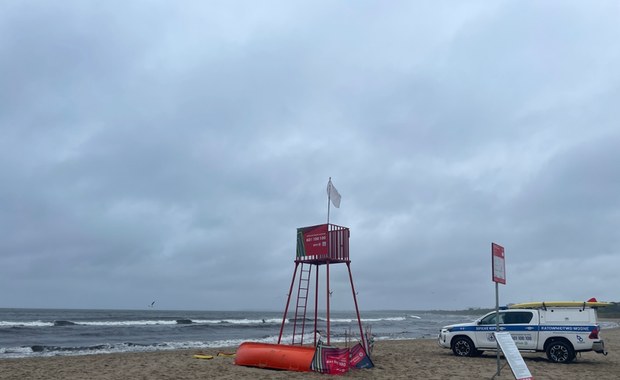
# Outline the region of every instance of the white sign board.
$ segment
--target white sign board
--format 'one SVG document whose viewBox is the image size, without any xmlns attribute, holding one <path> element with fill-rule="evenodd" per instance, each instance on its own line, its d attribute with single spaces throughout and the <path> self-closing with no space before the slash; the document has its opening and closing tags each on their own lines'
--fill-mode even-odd
<svg viewBox="0 0 620 380">
<path fill-rule="evenodd" d="M 493 281 L 497 283 L 506 284 L 505 256 L 504 252 L 504 248 L 498 244 L 492 243 L 492 267 Z"/>
<path fill-rule="evenodd" d="M 516 380 L 532 380 L 534 379 L 516 346 L 509 332 L 495 332 L 494 335 L 514 375 Z"/>
</svg>

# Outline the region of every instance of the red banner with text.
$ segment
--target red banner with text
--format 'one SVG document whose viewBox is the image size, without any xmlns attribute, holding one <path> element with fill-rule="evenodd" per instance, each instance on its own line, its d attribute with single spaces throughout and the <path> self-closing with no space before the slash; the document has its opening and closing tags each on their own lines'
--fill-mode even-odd
<svg viewBox="0 0 620 380">
<path fill-rule="evenodd" d="M 322 225 L 319 225 L 300 229 L 304 251 L 304 256 L 319 256 L 328 255 L 328 227 L 327 223 Z"/>
</svg>

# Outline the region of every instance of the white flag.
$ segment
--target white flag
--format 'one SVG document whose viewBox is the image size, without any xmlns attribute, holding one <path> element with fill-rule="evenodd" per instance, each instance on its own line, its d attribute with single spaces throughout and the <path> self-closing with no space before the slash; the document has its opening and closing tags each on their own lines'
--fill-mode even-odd
<svg viewBox="0 0 620 380">
<path fill-rule="evenodd" d="M 337 190 L 333 185 L 330 178 L 329 183 L 328 181 L 327 192 L 328 196 L 332 203 L 336 208 L 339 208 L 341 199 L 341 196 Z"/>
</svg>

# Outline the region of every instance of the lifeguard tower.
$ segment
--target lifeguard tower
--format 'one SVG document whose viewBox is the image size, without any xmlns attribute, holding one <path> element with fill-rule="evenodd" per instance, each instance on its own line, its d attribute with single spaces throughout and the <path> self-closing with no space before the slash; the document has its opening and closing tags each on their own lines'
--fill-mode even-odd
<svg viewBox="0 0 620 380">
<path fill-rule="evenodd" d="M 320 289 L 319 269 L 324 265 L 325 271 L 325 277 L 326 330 L 324 338 L 329 346 L 331 338 L 330 323 L 330 271 L 335 264 L 346 264 L 360 333 L 360 337 L 363 348 L 368 352 L 368 345 L 363 330 L 350 266 L 349 249 L 349 242 L 350 232 L 348 228 L 328 223 L 297 229 L 297 238 L 295 266 L 277 344 L 280 344 L 291 304 L 291 300 L 294 299 L 294 317 L 290 320 L 292 324 L 292 345 L 304 345 L 304 336 L 308 331 L 307 323 L 313 322 L 312 330 L 313 344 L 317 345 L 319 299 Z M 308 304 L 311 298 L 314 305 L 314 314 L 311 320 L 307 313 Z M 311 279 L 314 272 L 314 293 L 312 298 L 311 291 Z M 295 291 L 296 280 L 298 285 Z"/>
<path fill-rule="evenodd" d="M 243 342 L 236 351 L 235 364 L 240 365 L 274 369 L 298 371 L 316 371 L 326 373 L 341 374 L 348 370 L 349 366 L 357 368 L 372 368 L 373 364 L 369 358 L 368 341 L 363 331 L 350 265 L 349 252 L 349 241 L 350 233 L 348 228 L 329 223 L 330 200 L 337 208 L 340 203 L 340 195 L 331 182 L 330 177 L 327 189 L 328 203 L 327 223 L 297 229 L 297 239 L 295 265 L 277 344 L 253 342 Z M 349 349 L 325 348 L 317 340 L 320 284 L 319 271 L 321 265 L 325 267 L 326 332 L 322 334 L 328 348 L 331 341 L 330 320 L 330 268 L 335 264 L 346 264 L 360 333 L 360 344 Z M 282 340 L 292 298 L 295 304 L 294 317 L 290 320 L 292 323 L 292 343 L 284 344 Z M 314 305 L 314 314 L 311 320 L 307 315 L 308 302 L 311 298 Z M 312 330 L 313 342 L 310 346 L 309 335 L 304 343 L 305 334 L 310 334 L 308 325 L 313 320 Z M 312 285 L 314 285 L 314 298 L 311 294 Z M 294 292 L 296 280 L 298 286 Z M 311 281 L 314 273 L 314 283 Z M 337 352 L 327 352 L 334 349 Z"/>
</svg>

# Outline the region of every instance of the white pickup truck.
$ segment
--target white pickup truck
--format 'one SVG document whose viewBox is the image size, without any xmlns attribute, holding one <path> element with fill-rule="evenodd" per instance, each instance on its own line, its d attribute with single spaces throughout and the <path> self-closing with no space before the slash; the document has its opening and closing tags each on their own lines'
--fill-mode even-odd
<svg viewBox="0 0 620 380">
<path fill-rule="evenodd" d="M 499 311 L 499 329 L 510 333 L 518 349 L 525 352 L 546 352 L 548 359 L 553 362 L 562 363 L 569 363 L 574 359 L 577 352 L 593 351 L 599 353 L 607 354 L 604 345 L 604 341 L 599 337 L 600 329 L 597 320 L 596 308 L 584 307 L 545 307 L 526 309 L 505 309 Z M 496 350 L 497 346 L 494 335 L 496 328 L 496 312 L 491 312 L 473 322 L 452 325 L 443 327 L 440 332 L 438 342 L 441 347 L 451 349 L 456 356 L 477 356 L 486 350 Z"/>
</svg>

